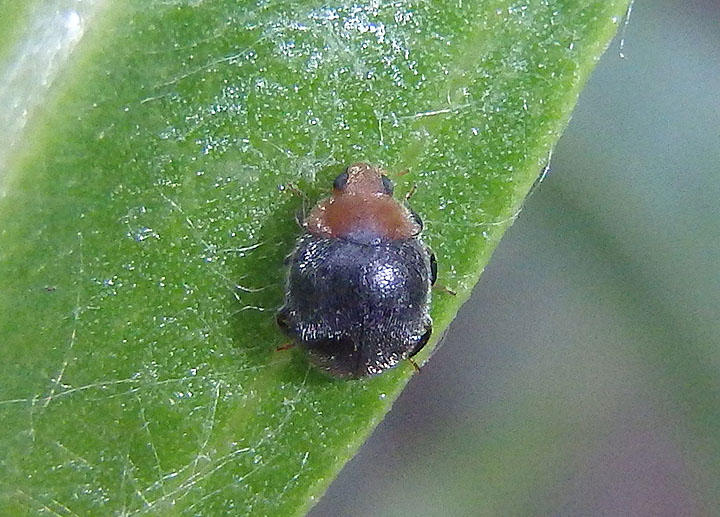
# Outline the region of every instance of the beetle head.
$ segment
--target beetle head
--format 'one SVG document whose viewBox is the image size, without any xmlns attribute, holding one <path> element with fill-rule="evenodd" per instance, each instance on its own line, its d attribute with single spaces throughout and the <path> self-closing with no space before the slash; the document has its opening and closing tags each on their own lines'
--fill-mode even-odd
<svg viewBox="0 0 720 517">
<path fill-rule="evenodd" d="M 383 175 L 380 169 L 365 163 L 356 163 L 346 168 L 344 172 L 337 176 L 333 184 L 333 193 L 336 195 L 359 195 L 363 196 L 380 195 L 393 195 L 393 185 L 390 179 Z"/>
</svg>

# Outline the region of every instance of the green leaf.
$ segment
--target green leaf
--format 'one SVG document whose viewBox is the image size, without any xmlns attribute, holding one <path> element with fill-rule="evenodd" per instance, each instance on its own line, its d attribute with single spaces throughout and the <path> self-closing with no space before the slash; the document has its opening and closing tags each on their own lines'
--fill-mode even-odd
<svg viewBox="0 0 720 517">
<path fill-rule="evenodd" d="M 627 2 L 560 0 L 533 3 L 412 1 L 327 4 L 309 1 L 245 3 L 220 0 L 201 2 L 60 2 L 15 9 L 9 18 L 22 25 L 1 40 L 0 101 L 15 113 L 3 126 L 0 187 L 0 328 L 3 374 L 0 383 L 0 506 L 10 514 L 45 512 L 56 514 L 293 514 L 307 509 L 376 425 L 414 372 L 409 364 L 376 378 L 356 381 L 332 380 L 310 369 L 301 350 L 275 351 L 284 340 L 274 324 L 274 310 L 283 301 L 284 261 L 300 231 L 293 219 L 303 200 L 276 187 L 293 182 L 313 202 L 328 192 L 333 177 L 348 163 L 367 160 L 398 174 L 398 195 L 418 184 L 411 204 L 426 222 L 425 238 L 439 258 L 439 282 L 459 292 L 457 297 L 435 293 L 432 307 L 436 342 L 470 291 L 506 226 L 511 222 L 568 119 L 582 84 L 614 33 Z"/>
</svg>

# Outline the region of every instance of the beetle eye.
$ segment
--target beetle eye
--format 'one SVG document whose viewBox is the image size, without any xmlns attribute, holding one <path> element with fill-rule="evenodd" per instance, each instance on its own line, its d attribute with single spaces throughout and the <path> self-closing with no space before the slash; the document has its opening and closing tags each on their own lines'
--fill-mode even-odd
<svg viewBox="0 0 720 517">
<path fill-rule="evenodd" d="M 346 186 L 348 181 L 348 176 L 347 170 L 336 177 L 333 184 L 333 188 L 337 190 L 344 190 Z"/>
<path fill-rule="evenodd" d="M 385 193 L 389 195 L 392 195 L 394 191 L 394 186 L 392 182 L 387 176 L 383 175 L 382 178 L 382 182 Z"/>
</svg>

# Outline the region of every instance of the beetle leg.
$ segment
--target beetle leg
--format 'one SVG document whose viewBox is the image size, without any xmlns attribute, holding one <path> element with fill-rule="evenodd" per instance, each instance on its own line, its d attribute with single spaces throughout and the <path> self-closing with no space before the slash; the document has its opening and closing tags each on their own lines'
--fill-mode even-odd
<svg viewBox="0 0 720 517">
<path fill-rule="evenodd" d="M 405 197 L 405 201 L 409 201 L 410 198 L 416 193 L 418 189 L 417 184 L 413 184 L 413 185 L 410 190 L 406 193 Z"/>
<path fill-rule="evenodd" d="M 302 201 L 301 209 L 297 212 L 295 217 L 296 221 L 301 228 L 304 228 L 304 222 L 306 218 L 306 211 L 307 197 L 304 192 L 292 183 L 286 183 L 288 184 L 279 185 L 278 189 L 283 192 L 287 192 L 291 193 L 300 197 Z"/>
<path fill-rule="evenodd" d="M 420 367 L 412 358 L 408 357 L 407 360 L 412 366 L 414 369 L 416 373 L 421 373 L 421 369 Z"/>
<path fill-rule="evenodd" d="M 434 289 L 440 292 L 443 292 L 450 295 L 455 296 L 458 294 L 453 290 L 443 285 L 433 285 L 433 289 Z"/>
<path fill-rule="evenodd" d="M 430 261 L 431 281 L 431 285 L 435 285 L 437 278 L 437 263 L 436 258 L 434 253 L 430 252 Z"/>
</svg>

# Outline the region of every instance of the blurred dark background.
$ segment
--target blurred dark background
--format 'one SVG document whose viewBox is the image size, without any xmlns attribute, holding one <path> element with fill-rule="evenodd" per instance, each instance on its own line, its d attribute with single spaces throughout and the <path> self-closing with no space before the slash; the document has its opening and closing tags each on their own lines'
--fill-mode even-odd
<svg viewBox="0 0 720 517">
<path fill-rule="evenodd" d="M 501 243 L 469 302 L 464 306 L 434 358 L 414 379 L 356 458 L 349 463 L 310 515 L 314 517 L 344 515 L 717 515 L 720 498 L 720 210 L 720 2 L 635 2 L 621 52 L 618 38 L 605 55 L 583 93 L 571 123 L 554 154 L 551 174 L 528 200 L 521 215 Z"/>
</svg>

